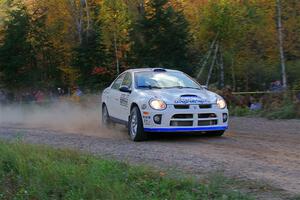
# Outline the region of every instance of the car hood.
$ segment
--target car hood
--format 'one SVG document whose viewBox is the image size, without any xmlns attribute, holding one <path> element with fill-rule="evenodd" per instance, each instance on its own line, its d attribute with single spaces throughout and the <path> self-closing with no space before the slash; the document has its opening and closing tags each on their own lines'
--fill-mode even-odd
<svg viewBox="0 0 300 200">
<path fill-rule="evenodd" d="M 166 104 L 208 104 L 215 103 L 217 99 L 219 96 L 215 93 L 209 91 L 205 89 L 197 90 L 199 89 L 188 89 L 184 88 L 184 89 L 175 88 L 173 89 L 158 89 L 146 90 L 142 92 L 143 96 L 148 96 L 151 100 L 151 98 L 155 98 L 160 99 L 166 102 Z"/>
</svg>

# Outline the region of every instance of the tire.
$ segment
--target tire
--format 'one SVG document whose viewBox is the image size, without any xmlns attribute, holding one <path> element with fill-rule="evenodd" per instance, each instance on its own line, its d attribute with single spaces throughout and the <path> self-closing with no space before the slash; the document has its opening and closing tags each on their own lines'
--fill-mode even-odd
<svg viewBox="0 0 300 200">
<path fill-rule="evenodd" d="M 110 127 L 112 124 L 112 122 L 109 116 L 109 115 L 106 105 L 103 105 L 102 108 L 102 126 L 106 128 Z"/>
<path fill-rule="evenodd" d="M 131 111 L 128 124 L 128 132 L 130 137 L 132 141 L 143 141 L 147 139 L 147 136 L 145 132 L 144 131 L 143 123 L 140 111 L 138 107 L 136 106 L 134 106 Z"/>
<path fill-rule="evenodd" d="M 206 135 L 208 136 L 215 137 L 220 137 L 226 132 L 224 131 L 216 131 L 212 132 L 208 132 Z"/>
</svg>

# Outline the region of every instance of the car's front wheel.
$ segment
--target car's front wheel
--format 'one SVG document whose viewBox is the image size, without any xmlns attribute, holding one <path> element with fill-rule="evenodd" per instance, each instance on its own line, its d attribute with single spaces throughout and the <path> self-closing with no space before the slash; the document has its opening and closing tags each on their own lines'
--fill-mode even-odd
<svg viewBox="0 0 300 200">
<path fill-rule="evenodd" d="M 128 126 L 128 130 L 131 140 L 136 141 L 142 141 L 147 139 L 146 134 L 144 131 L 142 117 L 139 108 L 136 106 L 132 108 L 129 119 Z"/>
<path fill-rule="evenodd" d="M 102 126 L 104 127 L 108 127 L 112 125 L 111 119 L 110 119 L 107 107 L 105 106 L 107 105 L 103 105 L 102 110 Z"/>
</svg>

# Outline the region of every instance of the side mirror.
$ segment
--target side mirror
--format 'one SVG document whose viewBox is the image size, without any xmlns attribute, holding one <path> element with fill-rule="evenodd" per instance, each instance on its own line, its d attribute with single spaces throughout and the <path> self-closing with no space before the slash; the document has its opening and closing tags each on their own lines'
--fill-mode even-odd
<svg viewBox="0 0 300 200">
<path fill-rule="evenodd" d="M 131 91 L 129 87 L 124 85 L 123 85 L 118 89 L 122 92 L 131 93 Z"/>
</svg>

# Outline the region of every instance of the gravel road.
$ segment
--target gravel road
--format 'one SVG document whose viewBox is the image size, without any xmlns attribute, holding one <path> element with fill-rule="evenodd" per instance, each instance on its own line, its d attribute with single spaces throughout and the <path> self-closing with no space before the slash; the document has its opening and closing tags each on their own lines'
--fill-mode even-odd
<svg viewBox="0 0 300 200">
<path fill-rule="evenodd" d="M 19 124 L 18 126 L 14 125 L 1 124 L 0 129 L 0 138 L 7 139 L 21 138 L 30 143 L 45 144 L 57 147 L 65 147 L 77 149 L 136 163 L 142 162 L 151 165 L 179 169 L 194 174 L 203 174 L 216 171 L 221 171 L 227 176 L 253 180 L 269 184 L 277 188 L 283 189 L 285 194 L 300 194 L 300 120 L 289 120 L 271 121 L 259 118 L 231 118 L 230 125 L 230 130 L 222 137 L 218 138 L 190 135 L 175 135 L 170 134 L 155 136 L 150 140 L 146 142 L 135 143 L 128 140 L 126 129 L 121 127 L 117 126 L 112 130 L 105 130 L 101 129 L 90 131 L 87 133 L 83 130 L 73 133 L 46 128 L 26 128 Z"/>
</svg>

